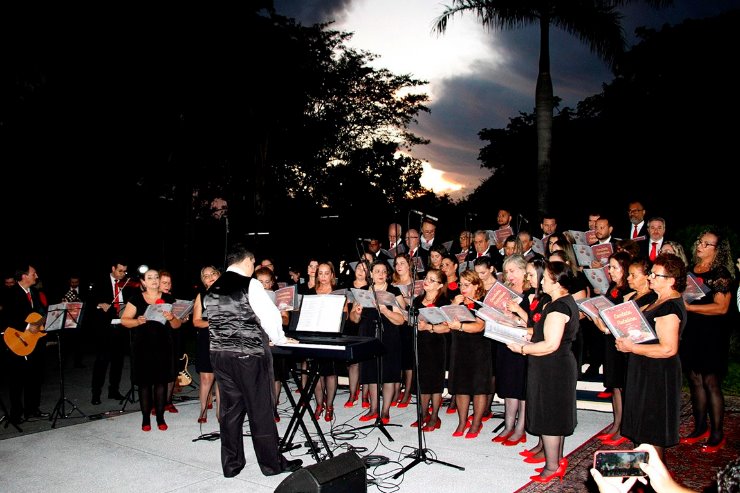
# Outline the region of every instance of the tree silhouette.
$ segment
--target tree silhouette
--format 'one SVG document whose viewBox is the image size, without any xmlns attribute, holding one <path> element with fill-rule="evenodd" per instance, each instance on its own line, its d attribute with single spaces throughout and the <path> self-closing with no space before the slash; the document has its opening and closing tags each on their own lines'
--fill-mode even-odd
<svg viewBox="0 0 740 493">
<path fill-rule="evenodd" d="M 616 7 L 631 2 L 627 0 L 596 1 L 548 0 L 452 0 L 452 4 L 445 7 L 444 12 L 436 19 L 434 31 L 442 35 L 447 29 L 448 21 L 456 15 L 473 11 L 485 29 L 492 30 L 510 30 L 532 25 L 540 26 L 540 54 L 535 96 L 535 104 L 537 139 L 537 192 L 538 208 L 541 213 L 550 210 L 550 183 L 553 115 L 554 101 L 550 65 L 549 30 L 552 25 L 576 36 L 604 61 L 612 65 L 625 48 L 625 39 Z M 647 4 L 666 5 L 671 1 L 647 0 Z"/>
</svg>

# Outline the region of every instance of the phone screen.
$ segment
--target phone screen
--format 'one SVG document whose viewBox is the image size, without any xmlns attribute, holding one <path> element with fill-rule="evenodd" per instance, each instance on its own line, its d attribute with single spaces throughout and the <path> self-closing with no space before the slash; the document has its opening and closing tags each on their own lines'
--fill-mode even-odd
<svg viewBox="0 0 740 493">
<path fill-rule="evenodd" d="M 603 477 L 618 477 L 645 476 L 645 474 L 639 466 L 641 462 L 648 463 L 649 454 L 643 451 L 627 450 L 614 450 L 612 451 L 597 451 L 594 455 L 594 468 L 598 470 Z"/>
</svg>

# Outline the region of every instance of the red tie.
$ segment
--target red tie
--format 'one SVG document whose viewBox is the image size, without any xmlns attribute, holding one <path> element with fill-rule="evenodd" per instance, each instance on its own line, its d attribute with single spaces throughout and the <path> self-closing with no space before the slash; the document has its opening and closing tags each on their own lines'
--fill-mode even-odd
<svg viewBox="0 0 740 493">
<path fill-rule="evenodd" d="M 33 303 L 32 296 L 29 290 L 27 293 L 26 291 L 27 297 L 27 298 L 31 306 L 32 307 L 33 307 Z"/>
<path fill-rule="evenodd" d="M 479 252 L 477 255 L 477 256 L 479 259 L 482 255 L 483 254 Z"/>
<path fill-rule="evenodd" d="M 120 310 L 120 300 L 119 302 L 120 289 L 119 282 L 117 281 L 115 282 L 114 295 L 114 302 L 113 304 L 116 311 L 116 316 Z"/>
<path fill-rule="evenodd" d="M 638 230 L 637 225 L 634 225 L 634 228 L 632 236 L 633 239 L 637 237 L 638 235 Z"/>
<path fill-rule="evenodd" d="M 652 242 L 651 250 L 649 256 L 651 261 L 654 261 L 657 255 L 657 242 Z"/>
</svg>

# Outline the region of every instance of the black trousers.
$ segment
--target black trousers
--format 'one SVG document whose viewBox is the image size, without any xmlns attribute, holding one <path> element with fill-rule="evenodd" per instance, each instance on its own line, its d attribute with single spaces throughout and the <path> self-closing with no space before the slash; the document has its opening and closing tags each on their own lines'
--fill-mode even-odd
<svg viewBox="0 0 740 493">
<path fill-rule="evenodd" d="M 249 425 L 255 454 L 262 473 L 266 475 L 276 474 L 283 471 L 287 462 L 279 451 L 279 438 L 273 414 L 274 392 L 273 361 L 269 349 L 262 355 L 250 355 L 238 352 L 211 350 L 211 361 L 220 393 L 219 411 L 220 415 L 220 431 L 222 467 L 225 477 L 234 477 L 242 470 L 246 463 L 243 441 L 243 427 L 245 415 L 249 414 Z"/>
<path fill-rule="evenodd" d="M 130 345 L 128 330 L 118 324 L 101 325 L 96 328 L 96 357 L 93 369 L 92 384 L 92 393 L 94 397 L 99 397 L 104 383 L 107 369 L 110 365 L 109 384 L 109 392 L 118 392 L 121 380 L 124 357 Z"/>
<path fill-rule="evenodd" d="M 2 348 L 5 364 L 5 374 L 9 384 L 10 402 L 10 417 L 13 422 L 20 422 L 22 417 L 34 413 L 39 409 L 45 362 L 44 363 L 46 341 L 40 338 L 34 351 L 26 357 L 16 355 L 6 347 Z"/>
</svg>

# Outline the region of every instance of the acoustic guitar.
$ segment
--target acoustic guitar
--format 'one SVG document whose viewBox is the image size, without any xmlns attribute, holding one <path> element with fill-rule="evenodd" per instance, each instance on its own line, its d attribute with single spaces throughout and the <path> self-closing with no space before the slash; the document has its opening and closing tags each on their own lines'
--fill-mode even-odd
<svg viewBox="0 0 740 493">
<path fill-rule="evenodd" d="M 187 353 L 184 353 L 182 358 L 180 358 L 180 361 L 184 360 L 184 364 L 183 369 L 178 373 L 177 380 L 177 385 L 181 387 L 187 386 L 192 383 L 192 376 L 188 373 L 187 369 L 189 362 Z"/>
<path fill-rule="evenodd" d="M 40 325 L 38 333 L 33 333 L 27 330 L 20 331 L 10 327 L 6 328 L 4 335 L 4 340 L 10 350 L 17 355 L 22 356 L 27 356 L 33 352 L 39 339 L 48 335 L 44 330 L 44 326 Z M 43 317 L 39 313 L 33 312 L 26 317 L 25 322 L 29 324 L 37 324 L 43 321 Z"/>
</svg>

